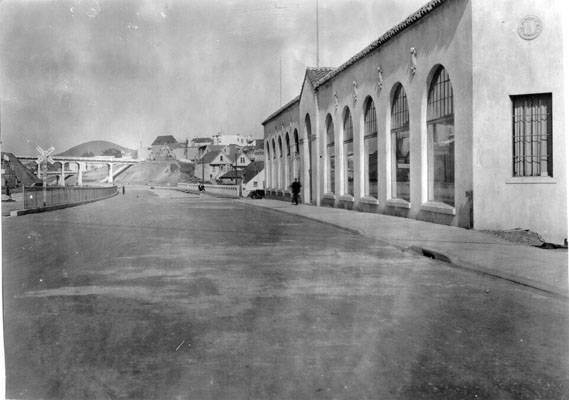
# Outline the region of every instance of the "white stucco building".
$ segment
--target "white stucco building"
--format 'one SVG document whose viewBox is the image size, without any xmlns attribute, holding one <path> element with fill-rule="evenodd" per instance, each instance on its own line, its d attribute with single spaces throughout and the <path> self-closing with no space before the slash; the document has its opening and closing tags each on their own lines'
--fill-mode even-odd
<svg viewBox="0 0 569 400">
<path fill-rule="evenodd" d="M 299 177 L 303 185 L 302 199 L 306 203 L 388 214 L 475 229 L 501 229 L 524 228 L 537 232 L 547 241 L 561 243 L 567 236 L 566 164 L 561 0 L 433 0 L 337 68 L 307 68 L 299 96 L 269 116 L 264 123 L 266 185 L 271 196 L 285 196 L 294 177 Z"/>
</svg>

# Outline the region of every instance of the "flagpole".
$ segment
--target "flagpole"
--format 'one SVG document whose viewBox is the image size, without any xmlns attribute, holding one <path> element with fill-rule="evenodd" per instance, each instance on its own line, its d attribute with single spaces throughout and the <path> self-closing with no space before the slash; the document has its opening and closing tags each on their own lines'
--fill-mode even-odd
<svg viewBox="0 0 569 400">
<path fill-rule="evenodd" d="M 318 69 L 319 65 L 319 25 L 318 4 L 318 0 L 316 0 L 316 66 Z"/>
</svg>

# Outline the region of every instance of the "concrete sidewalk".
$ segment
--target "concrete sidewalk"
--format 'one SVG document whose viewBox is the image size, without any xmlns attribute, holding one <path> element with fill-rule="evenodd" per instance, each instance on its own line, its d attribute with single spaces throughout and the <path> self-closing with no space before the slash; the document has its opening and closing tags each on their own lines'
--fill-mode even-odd
<svg viewBox="0 0 569 400">
<path fill-rule="evenodd" d="M 566 249 L 548 250 L 512 243 L 491 234 L 443 225 L 373 213 L 365 213 L 334 208 L 303 205 L 296 206 L 280 200 L 254 200 L 246 199 L 240 201 L 248 205 L 257 206 L 300 216 L 357 232 L 365 236 L 377 239 L 403 249 L 417 252 L 450 263 L 455 266 L 483 273 L 564 297 L 569 297 L 568 278 L 568 254 Z"/>
</svg>

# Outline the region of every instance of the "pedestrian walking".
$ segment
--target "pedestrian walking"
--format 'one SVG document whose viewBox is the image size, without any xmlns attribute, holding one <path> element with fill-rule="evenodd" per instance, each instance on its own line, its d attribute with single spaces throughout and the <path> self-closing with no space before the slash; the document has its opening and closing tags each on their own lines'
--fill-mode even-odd
<svg viewBox="0 0 569 400">
<path fill-rule="evenodd" d="M 298 178 L 295 178 L 294 182 L 291 185 L 292 193 L 293 197 L 292 198 L 292 202 L 296 205 L 300 204 L 299 203 L 299 195 L 301 187 L 302 186 L 298 180 Z"/>
</svg>

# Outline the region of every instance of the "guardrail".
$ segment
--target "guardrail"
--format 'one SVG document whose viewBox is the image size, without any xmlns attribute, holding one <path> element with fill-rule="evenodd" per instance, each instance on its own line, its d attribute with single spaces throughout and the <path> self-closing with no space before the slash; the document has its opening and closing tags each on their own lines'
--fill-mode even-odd
<svg viewBox="0 0 569 400">
<path fill-rule="evenodd" d="M 224 197 L 228 197 L 237 198 L 241 197 L 241 190 L 240 185 L 219 185 L 205 184 L 205 192 L 211 194 Z M 196 183 L 178 183 L 177 187 L 183 189 L 193 192 L 199 193 L 198 184 Z"/>
<path fill-rule="evenodd" d="M 44 187 L 24 187 L 24 209 L 39 209 L 59 205 L 80 203 L 97 200 L 109 197 L 117 193 L 117 186 L 110 186 L 106 187 L 45 187 L 45 200 L 44 197 Z"/>
</svg>

